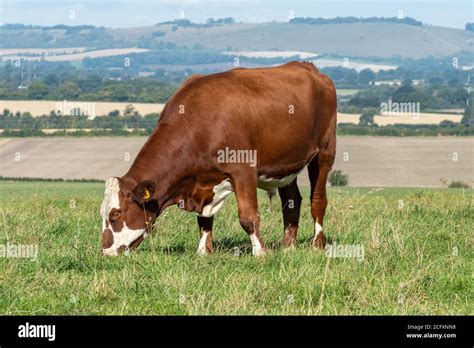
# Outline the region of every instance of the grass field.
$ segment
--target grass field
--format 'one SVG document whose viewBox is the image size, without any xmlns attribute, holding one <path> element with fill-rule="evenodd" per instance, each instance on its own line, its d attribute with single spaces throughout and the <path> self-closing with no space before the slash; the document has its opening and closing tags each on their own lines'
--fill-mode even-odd
<svg viewBox="0 0 474 348">
<path fill-rule="evenodd" d="M 159 219 L 153 236 L 145 241 L 134 254 L 112 258 L 102 257 L 100 250 L 100 220 L 98 211 L 103 189 L 100 183 L 4 182 L 0 183 L 0 244 L 37 244 L 39 251 L 37 260 L 0 257 L 0 313 L 9 315 L 42 314 L 314 314 L 329 315 L 390 314 L 473 314 L 473 239 L 474 221 L 473 190 L 449 189 L 329 189 L 330 203 L 324 228 L 331 244 L 363 246 L 364 258 L 334 258 L 308 247 L 314 229 L 310 218 L 307 188 L 302 190 L 304 199 L 298 246 L 295 250 L 282 251 L 279 246 L 283 231 L 279 199 L 271 202 L 262 194 L 260 199 L 261 229 L 263 239 L 270 251 L 268 255 L 258 258 L 250 256 L 250 242 L 238 223 L 234 199 L 229 199 L 215 221 L 214 246 L 217 253 L 208 257 L 198 257 L 195 253 L 198 241 L 198 233 L 194 215 L 171 207 Z"/>
</svg>

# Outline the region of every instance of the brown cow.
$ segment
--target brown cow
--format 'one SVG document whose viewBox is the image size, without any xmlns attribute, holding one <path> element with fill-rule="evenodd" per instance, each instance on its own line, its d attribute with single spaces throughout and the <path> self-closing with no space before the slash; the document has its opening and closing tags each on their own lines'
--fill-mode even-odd
<svg viewBox="0 0 474 348">
<path fill-rule="evenodd" d="M 156 128 L 139 153 L 129 171 L 122 178 L 111 178 L 107 181 L 104 200 L 101 207 L 103 222 L 103 253 L 112 256 L 136 248 L 151 229 L 155 220 L 166 207 L 176 204 L 184 210 L 196 212 L 200 231 L 199 254 L 211 253 L 213 216 L 223 205 L 225 197 L 233 191 L 236 195 L 240 224 L 250 237 L 253 255 L 264 254 L 264 247 L 259 235 L 259 222 L 257 187 L 268 190 L 278 188 L 282 203 L 284 222 L 284 247 L 292 246 L 296 241 L 302 199 L 295 178 L 307 165 L 311 184 L 311 213 L 316 225 L 312 243 L 315 247 L 324 248 L 323 220 L 327 204 L 326 191 L 327 177 L 335 158 L 337 98 L 332 81 L 308 62 L 292 62 L 287 64 L 271 68 L 245 69 L 241 68 L 211 75 L 190 77 L 166 104 Z"/>
</svg>

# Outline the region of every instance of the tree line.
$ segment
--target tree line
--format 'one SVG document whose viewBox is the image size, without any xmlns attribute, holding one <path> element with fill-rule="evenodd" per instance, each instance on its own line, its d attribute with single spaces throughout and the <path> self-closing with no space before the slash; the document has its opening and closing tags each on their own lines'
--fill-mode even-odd
<svg viewBox="0 0 474 348">
<path fill-rule="evenodd" d="M 29 113 L 13 112 L 7 109 L 3 110 L 0 114 L 0 136 L 7 137 L 42 136 L 98 136 L 109 135 L 113 136 L 150 135 L 158 122 L 160 113 L 153 113 L 142 116 L 132 106 L 128 106 L 122 114 L 117 110 L 112 111 L 105 115 L 90 119 L 85 115 L 69 116 L 60 116 L 53 111 L 48 115 L 34 117 Z M 364 109 L 359 124 L 338 124 L 337 131 L 339 135 L 368 135 L 391 136 L 432 136 L 443 135 L 470 136 L 474 135 L 474 99 L 466 108 L 466 112 L 460 124 L 445 120 L 438 125 L 395 125 L 379 126 L 372 123 L 376 110 L 370 109 Z M 46 130 L 55 130 L 52 133 Z"/>
<path fill-rule="evenodd" d="M 64 130 L 69 129 L 88 130 L 92 129 L 99 130 L 104 129 L 115 130 L 128 129 L 153 130 L 159 118 L 160 113 L 153 113 L 142 115 L 130 105 L 125 108 L 123 114 L 118 110 L 113 110 L 106 115 L 98 116 L 92 119 L 85 115 L 83 115 L 79 112 L 73 116 L 64 116 L 59 114 L 52 110 L 49 115 L 45 115 L 34 117 L 28 112 L 14 112 L 4 108 L 0 115 L 0 129 L 7 131 L 13 131 L 34 132 L 49 129 L 55 129 Z"/>
<path fill-rule="evenodd" d="M 101 101 L 165 103 L 174 92 L 187 77 L 195 73 L 191 68 L 179 70 L 166 70 L 155 67 L 147 77 L 140 77 L 140 67 L 148 63 L 175 64 L 189 65 L 214 62 L 233 62 L 232 57 L 197 48 L 192 50 L 170 49 L 137 58 L 130 56 L 130 67 L 119 69 L 113 68 L 124 64 L 124 58 L 119 56 L 108 59 L 98 59 L 84 60 L 85 68 L 78 68 L 68 63 L 38 62 L 21 61 L 19 66 L 10 62 L 0 68 L 0 99 L 9 100 L 20 100 L 25 99 L 40 100 Z M 337 89 L 356 89 L 361 91 L 347 101 L 342 101 L 341 105 L 347 104 L 357 108 L 374 107 L 391 98 L 401 101 L 419 102 L 424 109 L 461 108 L 467 97 L 466 86 L 472 71 L 454 68 L 449 59 L 408 63 L 392 70 L 382 70 L 376 73 L 369 69 L 359 71 L 343 67 L 328 67 L 319 70 L 331 77 L 335 83 Z M 404 86 L 375 86 L 373 81 L 395 81 L 404 81 Z M 253 63 L 270 64 L 281 62 L 279 59 L 252 59 Z M 405 85 L 412 80 L 422 80 L 422 85 Z M 246 59 L 240 56 L 241 62 Z"/>
<path fill-rule="evenodd" d="M 459 109 L 464 108 L 469 97 L 467 89 L 462 85 L 454 86 L 413 86 L 411 80 L 404 80 L 401 86 L 393 86 L 383 85 L 361 90 L 347 102 L 347 106 L 356 108 L 352 109 L 357 112 L 362 108 L 370 107 L 379 108 L 381 104 L 390 101 L 397 103 L 418 103 L 420 111 L 443 109 Z"/>
<path fill-rule="evenodd" d="M 111 74 L 98 70 L 90 71 L 82 69 L 76 69 L 65 63 L 57 64 L 45 62 L 26 62 L 18 68 L 9 63 L 0 69 L 0 99 L 7 100 L 39 100 L 104 101 L 158 103 L 165 103 L 188 75 L 186 71 L 174 72 L 157 71 L 155 77 L 147 77 L 135 78 L 135 75 L 121 74 Z"/>
</svg>

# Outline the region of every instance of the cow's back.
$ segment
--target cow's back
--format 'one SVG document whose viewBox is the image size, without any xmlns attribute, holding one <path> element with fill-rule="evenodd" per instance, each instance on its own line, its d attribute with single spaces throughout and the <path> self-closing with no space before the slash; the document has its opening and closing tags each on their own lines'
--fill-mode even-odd
<svg viewBox="0 0 474 348">
<path fill-rule="evenodd" d="M 161 121 L 174 128 L 179 128 L 190 141 L 200 145 L 199 151 L 214 154 L 217 150 L 227 147 L 235 149 L 257 149 L 258 163 L 263 171 L 276 163 L 292 165 L 298 162 L 304 163 L 314 154 L 328 127 L 335 123 L 336 103 L 336 94 L 331 80 L 321 73 L 310 63 L 293 62 L 274 68 L 244 69 L 240 68 L 221 73 L 198 77 L 186 82 L 182 88 L 176 92 L 167 104 Z"/>
</svg>

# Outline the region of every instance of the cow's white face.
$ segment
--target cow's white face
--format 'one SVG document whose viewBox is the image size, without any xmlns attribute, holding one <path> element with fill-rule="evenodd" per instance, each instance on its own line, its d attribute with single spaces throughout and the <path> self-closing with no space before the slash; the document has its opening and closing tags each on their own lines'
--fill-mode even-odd
<svg viewBox="0 0 474 348">
<path fill-rule="evenodd" d="M 133 198 L 133 194 L 130 185 L 134 185 L 117 178 L 111 178 L 106 181 L 104 197 L 100 210 L 102 218 L 102 249 L 104 255 L 118 255 L 123 252 L 127 253 L 138 246 L 146 236 L 147 229 L 145 219 L 145 212 Z"/>
</svg>

